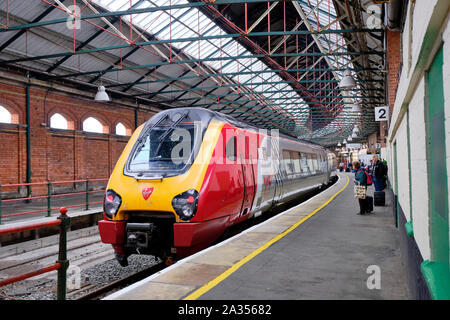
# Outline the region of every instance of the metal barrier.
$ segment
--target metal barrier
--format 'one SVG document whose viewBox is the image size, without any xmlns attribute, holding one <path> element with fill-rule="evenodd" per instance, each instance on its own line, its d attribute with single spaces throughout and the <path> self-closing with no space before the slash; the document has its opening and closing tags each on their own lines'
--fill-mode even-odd
<svg viewBox="0 0 450 320">
<path fill-rule="evenodd" d="M 67 230 L 70 224 L 70 217 L 67 216 L 67 208 L 61 206 L 60 211 L 60 215 L 56 220 L 48 222 L 29 224 L 24 226 L 7 228 L 0 230 L 0 235 L 16 232 L 39 229 L 45 227 L 56 226 L 60 226 L 59 247 L 58 259 L 55 264 L 24 274 L 0 281 L 0 287 L 36 276 L 45 273 L 56 270 L 58 270 L 57 285 L 57 300 L 66 300 L 66 292 L 67 270 L 69 266 L 69 262 L 67 259 Z"/>
<path fill-rule="evenodd" d="M 105 192 L 106 189 L 89 191 L 90 183 L 101 181 L 108 181 L 108 178 L 100 179 L 91 179 L 87 178 L 87 179 L 63 181 L 53 181 L 31 183 L 11 184 L 0 185 L 0 192 L 6 188 L 11 188 L 26 187 L 30 190 L 32 186 L 47 186 L 47 195 L 32 196 L 30 191 L 27 197 L 2 200 L 0 196 L 0 225 L 2 222 L 2 218 L 36 213 L 47 212 L 47 218 L 51 215 L 52 210 L 56 210 L 59 208 L 52 208 L 52 199 L 70 196 L 86 194 L 85 203 L 68 206 L 66 208 L 85 207 L 85 210 L 89 210 L 90 205 L 100 204 L 104 201 L 89 202 L 89 195 L 96 193 Z M 36 200 L 38 199 L 47 199 L 47 207 L 46 209 L 12 213 L 8 214 L 2 214 L 2 204 L 23 201 Z M 53 194 L 53 188 L 55 185 L 72 184 L 76 183 L 85 183 L 85 191 L 79 192 L 74 192 L 59 194 Z"/>
</svg>

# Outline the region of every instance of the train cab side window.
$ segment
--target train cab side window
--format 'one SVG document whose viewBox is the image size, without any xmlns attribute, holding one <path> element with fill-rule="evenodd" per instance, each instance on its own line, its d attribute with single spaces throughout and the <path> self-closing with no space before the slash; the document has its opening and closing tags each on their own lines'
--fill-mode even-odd
<svg viewBox="0 0 450 320">
<path fill-rule="evenodd" d="M 246 160 L 250 160 L 250 141 L 249 136 L 245 136 L 245 158 Z"/>
<path fill-rule="evenodd" d="M 227 158 L 232 161 L 236 161 L 237 157 L 237 149 L 236 136 L 232 136 L 228 141 L 226 145 L 226 148 L 225 153 Z"/>
</svg>

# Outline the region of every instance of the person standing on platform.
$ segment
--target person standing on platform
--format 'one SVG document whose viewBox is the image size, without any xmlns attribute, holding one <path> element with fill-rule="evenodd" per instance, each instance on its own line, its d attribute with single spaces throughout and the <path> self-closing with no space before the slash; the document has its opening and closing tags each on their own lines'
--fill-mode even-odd
<svg viewBox="0 0 450 320">
<path fill-rule="evenodd" d="M 354 181 L 355 185 L 361 185 L 365 187 L 367 190 L 367 178 L 365 172 L 363 172 L 360 168 L 360 164 L 358 161 L 354 161 L 356 162 L 353 162 L 353 167 L 355 170 L 355 176 Z M 368 213 L 368 207 L 367 209 L 366 199 L 364 199 L 358 198 L 360 210 L 357 214 L 360 215 L 364 215 L 362 214 Z"/>
<path fill-rule="evenodd" d="M 373 175 L 372 169 L 373 167 L 373 160 L 370 160 L 370 162 L 367 167 L 367 171 L 372 177 Z"/>
<path fill-rule="evenodd" d="M 378 156 L 374 155 L 376 156 L 373 156 L 373 167 L 372 174 L 375 191 L 382 191 L 385 189 L 386 185 L 385 183 L 386 167 L 383 163 L 383 162 L 379 160 Z"/>
</svg>

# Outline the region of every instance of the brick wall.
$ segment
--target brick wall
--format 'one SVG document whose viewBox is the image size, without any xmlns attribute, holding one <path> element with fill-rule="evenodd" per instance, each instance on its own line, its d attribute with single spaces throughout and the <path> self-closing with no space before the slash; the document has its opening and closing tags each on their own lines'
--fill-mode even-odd
<svg viewBox="0 0 450 320">
<path fill-rule="evenodd" d="M 135 119 L 135 113 L 133 109 L 121 107 L 112 103 L 102 104 L 81 97 L 64 95 L 36 87 L 30 87 L 31 150 L 31 182 L 43 182 L 48 180 L 73 180 L 89 178 L 108 178 L 129 138 L 128 136 L 118 136 L 114 134 L 116 125 L 120 122 L 126 127 L 128 132 L 134 131 Z M 0 159 L 0 184 L 25 183 L 27 166 L 26 143 L 26 95 L 24 86 L 0 83 L 0 104 L 11 112 L 16 123 L 10 124 L 0 124 L 0 145 L 2 149 L 2 155 Z M 102 134 L 82 132 L 82 122 L 89 117 L 93 117 L 100 121 L 107 133 Z M 69 123 L 68 130 L 49 128 L 50 118 L 55 112 L 63 115 Z M 153 114 L 149 112 L 138 111 L 138 126 L 149 119 Z M 46 191 L 46 187 L 34 187 L 33 195 L 39 194 Z M 10 191 L 3 187 L 2 191 Z"/>
<path fill-rule="evenodd" d="M 388 100 L 390 108 L 390 113 L 392 116 L 392 111 L 394 106 L 400 74 L 402 64 L 401 31 L 393 31 L 386 29 L 387 45 L 387 52 L 388 74 Z"/>
<path fill-rule="evenodd" d="M 373 151 L 377 151 L 376 145 L 378 142 L 378 134 L 379 133 L 375 132 L 374 133 L 368 136 L 368 151 L 373 152 Z"/>
<path fill-rule="evenodd" d="M 401 31 L 394 31 L 387 29 L 386 31 L 387 47 L 387 51 L 388 89 L 388 102 L 390 109 L 390 116 L 392 116 L 400 75 L 402 64 L 402 54 Z M 379 123 L 380 125 L 379 131 L 381 147 L 386 147 L 385 138 L 387 134 L 387 125 L 385 121 Z"/>
</svg>

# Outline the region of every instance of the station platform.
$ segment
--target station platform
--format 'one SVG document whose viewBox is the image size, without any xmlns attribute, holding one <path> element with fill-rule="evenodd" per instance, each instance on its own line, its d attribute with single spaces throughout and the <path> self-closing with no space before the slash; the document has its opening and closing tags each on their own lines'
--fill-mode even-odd
<svg viewBox="0 0 450 320">
<path fill-rule="evenodd" d="M 29 223 L 30 221 L 37 220 L 47 217 L 47 199 L 36 199 L 29 202 L 25 201 L 3 202 L 1 205 L 1 221 L 0 225 L 11 224 L 9 225 L 16 224 Z M 65 207 L 69 209 L 69 213 L 79 215 L 94 211 L 102 211 L 103 207 L 102 201 L 103 203 L 104 192 L 92 194 L 90 197 L 90 203 L 89 210 L 85 210 L 84 205 L 86 201 L 86 196 L 77 194 L 68 194 L 62 198 L 57 196 L 51 200 L 52 208 L 50 216 L 55 217 L 59 216 L 58 208 Z"/>
<path fill-rule="evenodd" d="M 359 208 L 357 200 L 353 197 L 353 173 L 338 173 L 339 180 L 331 187 L 299 205 L 288 210 L 227 240 L 180 261 L 162 271 L 104 298 L 106 300 L 192 300 L 196 299 L 219 300 L 268 300 L 337 299 L 408 299 L 406 279 L 401 262 L 399 243 L 399 234 L 395 228 L 389 192 L 386 192 L 386 206 L 375 208 L 371 215 L 357 215 Z M 369 187 L 368 194 L 373 193 L 373 187 Z"/>
<path fill-rule="evenodd" d="M 22 231 L 8 232 L 10 233 L 0 235 L 0 258 L 2 255 L 2 251 L 15 251 L 17 247 L 16 245 L 22 242 L 34 240 L 30 249 L 42 247 L 47 241 L 46 237 L 47 237 L 59 234 L 59 227 L 57 226 Z M 103 219 L 103 211 L 102 207 L 94 207 L 88 210 L 79 209 L 81 208 L 69 209 L 67 214 L 70 218 L 70 225 L 69 230 L 76 230 L 96 226 L 99 220 Z M 36 216 L 28 216 L 21 219 L 16 219 L 0 224 L 0 231 L 4 231 L 8 229 L 17 228 L 24 228 L 38 224 L 44 224 L 53 221 L 59 217 L 60 213 L 55 211 L 49 216 L 40 217 Z M 94 229 L 98 232 L 98 226 Z M 19 250 L 23 252 L 23 248 Z"/>
</svg>

